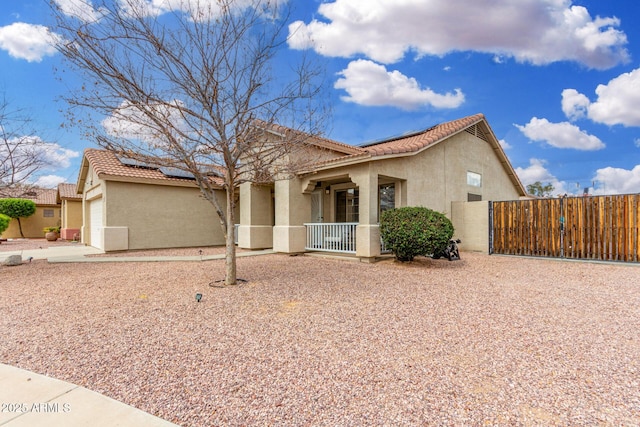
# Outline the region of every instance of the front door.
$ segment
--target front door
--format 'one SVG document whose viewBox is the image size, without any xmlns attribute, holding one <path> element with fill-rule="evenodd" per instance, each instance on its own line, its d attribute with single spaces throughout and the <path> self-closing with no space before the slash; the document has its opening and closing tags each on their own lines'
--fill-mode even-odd
<svg viewBox="0 0 640 427">
<path fill-rule="evenodd" d="M 315 189 L 311 194 L 311 223 L 323 223 L 323 189 Z"/>
</svg>

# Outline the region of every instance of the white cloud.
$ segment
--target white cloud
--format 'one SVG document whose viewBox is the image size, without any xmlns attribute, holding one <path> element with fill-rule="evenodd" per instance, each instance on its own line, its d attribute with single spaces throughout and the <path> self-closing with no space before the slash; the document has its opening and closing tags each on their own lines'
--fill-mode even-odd
<svg viewBox="0 0 640 427">
<path fill-rule="evenodd" d="M 35 186 L 45 188 L 55 188 L 61 183 L 63 183 L 67 180 L 63 177 L 55 175 L 46 175 L 38 177 L 38 178 L 34 184 Z"/>
<path fill-rule="evenodd" d="M 640 67 L 628 73 L 624 73 L 613 79 L 605 85 L 598 85 L 596 89 L 597 100 L 591 103 L 585 95 L 579 93 L 574 89 L 565 89 L 562 93 L 562 109 L 569 119 L 581 118 L 585 116 L 595 122 L 609 125 L 640 126 L 640 80 Z"/>
<path fill-rule="evenodd" d="M 213 19 L 219 16 L 224 10 L 219 0 L 129 0 L 120 2 L 121 9 L 127 14 L 138 16 L 158 16 L 166 13 L 179 12 L 186 14 L 194 21 L 204 21 Z M 254 0 L 234 0 L 231 5 L 232 8 L 241 10 L 251 6 L 255 3 Z"/>
<path fill-rule="evenodd" d="M 398 71 L 389 71 L 382 65 L 366 60 L 357 60 L 349 63 L 348 67 L 338 74 L 342 77 L 335 82 L 334 88 L 344 89 L 349 96 L 342 96 L 343 100 L 366 106 L 392 106 L 407 110 L 413 110 L 423 106 L 430 105 L 437 108 L 455 108 L 461 105 L 465 98 L 460 89 L 455 89 L 455 93 L 439 94 L 428 88 L 422 88 L 414 78 L 407 77 Z"/>
<path fill-rule="evenodd" d="M 57 52 L 53 45 L 57 41 L 57 36 L 49 31 L 47 27 L 40 25 L 34 25 L 21 22 L 17 22 L 0 28 L 0 49 L 6 50 L 10 56 L 19 59 L 24 59 L 30 62 L 40 62 L 44 57 L 53 55 Z"/>
<path fill-rule="evenodd" d="M 173 132 L 176 138 L 180 138 L 179 134 L 181 130 L 187 131 L 179 110 L 182 105 L 180 101 L 175 100 L 168 103 L 154 105 L 138 105 L 134 106 L 127 101 L 123 101 L 118 109 L 113 111 L 112 115 L 103 120 L 102 124 L 107 133 L 114 137 L 128 139 L 135 139 L 143 142 L 147 144 L 151 147 L 157 147 L 166 145 L 166 131 Z M 140 109 L 147 109 L 161 119 L 162 124 L 172 124 L 174 129 L 162 129 L 157 125 Z"/>
<path fill-rule="evenodd" d="M 554 187 L 553 195 L 568 194 L 567 186 L 565 182 L 559 180 L 545 167 L 546 161 L 541 159 L 531 158 L 529 166 L 525 168 L 519 167 L 515 168 L 516 173 L 525 187 L 536 182 L 540 182 L 545 185 L 549 183 Z"/>
<path fill-rule="evenodd" d="M 562 99 L 561 103 L 562 109 L 569 120 L 576 120 L 586 116 L 587 114 L 590 101 L 585 95 L 581 94 L 574 89 L 565 89 L 562 93 Z"/>
<path fill-rule="evenodd" d="M 104 9 L 95 10 L 91 0 L 55 0 L 55 2 L 63 13 L 68 16 L 77 18 L 85 22 L 94 22 L 99 20 L 105 11 Z"/>
<path fill-rule="evenodd" d="M 515 125 L 523 134 L 533 141 L 542 141 L 556 148 L 567 148 L 588 151 L 599 150 L 605 148 L 605 144 L 598 138 L 583 131 L 578 127 L 568 122 L 552 123 L 545 119 L 540 119 L 533 117 L 528 124 L 523 126 L 519 125 Z"/>
<path fill-rule="evenodd" d="M 640 148 L 640 138 L 636 138 L 634 141 L 634 145 L 639 148 Z"/>
<path fill-rule="evenodd" d="M 625 194 L 640 193 L 640 165 L 636 165 L 633 169 L 629 170 L 620 168 L 608 167 L 596 170 L 596 174 L 595 179 L 598 183 L 598 193 L 611 194 Z"/>
<path fill-rule="evenodd" d="M 503 150 L 507 150 L 512 148 L 512 147 L 506 140 L 502 139 L 498 141 L 500 145 L 503 149 Z"/>
<path fill-rule="evenodd" d="M 518 61 L 541 65 L 564 60 L 576 61 L 593 68 L 604 69 L 629 60 L 626 35 L 617 28 L 620 24 L 616 17 L 592 18 L 585 7 L 571 5 L 571 0 L 445 0 L 337 0 L 319 5 L 318 12 L 323 18 L 315 19 L 308 23 L 297 21 L 289 26 L 291 48 L 298 49 L 314 48 L 319 53 L 328 56 L 350 57 L 357 54 L 363 54 L 377 62 L 390 63 L 399 61 L 408 52 L 414 52 L 418 55 L 442 55 L 455 51 L 477 51 L 492 54 L 497 63 L 510 56 Z"/>
</svg>

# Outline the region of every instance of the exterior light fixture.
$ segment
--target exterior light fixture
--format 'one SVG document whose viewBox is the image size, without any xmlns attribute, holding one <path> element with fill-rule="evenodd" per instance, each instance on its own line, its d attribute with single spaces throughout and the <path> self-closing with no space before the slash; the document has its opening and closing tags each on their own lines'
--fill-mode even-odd
<svg viewBox="0 0 640 427">
<path fill-rule="evenodd" d="M 195 298 L 197 302 L 200 302 L 202 298 L 202 294 L 200 293 L 196 293 L 196 294 Z"/>
<path fill-rule="evenodd" d="M 330 186 L 327 186 L 325 189 L 325 194 L 328 194 L 326 195 L 330 194 Z"/>
</svg>

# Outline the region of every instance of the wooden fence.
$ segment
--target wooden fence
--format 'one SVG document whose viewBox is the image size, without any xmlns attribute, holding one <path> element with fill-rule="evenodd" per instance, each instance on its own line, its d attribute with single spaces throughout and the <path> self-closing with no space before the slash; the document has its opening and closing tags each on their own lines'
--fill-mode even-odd
<svg viewBox="0 0 640 427">
<path fill-rule="evenodd" d="M 490 203 L 490 253 L 615 261 L 640 262 L 640 237 L 639 232 L 640 210 L 640 194 L 628 195 L 575 197 L 497 202 Z"/>
</svg>

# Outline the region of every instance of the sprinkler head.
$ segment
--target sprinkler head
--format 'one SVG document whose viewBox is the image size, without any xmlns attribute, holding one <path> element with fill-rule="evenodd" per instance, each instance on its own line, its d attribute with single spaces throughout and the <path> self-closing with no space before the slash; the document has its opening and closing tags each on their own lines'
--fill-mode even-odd
<svg viewBox="0 0 640 427">
<path fill-rule="evenodd" d="M 202 294 L 201 293 L 197 293 L 195 297 L 197 302 L 200 302 L 202 298 Z"/>
</svg>

